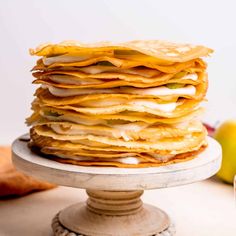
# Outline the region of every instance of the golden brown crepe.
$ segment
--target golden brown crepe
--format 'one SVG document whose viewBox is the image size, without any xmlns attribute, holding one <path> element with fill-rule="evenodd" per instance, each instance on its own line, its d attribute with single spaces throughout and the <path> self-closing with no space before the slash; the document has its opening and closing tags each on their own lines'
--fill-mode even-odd
<svg viewBox="0 0 236 236">
<path fill-rule="evenodd" d="M 53 44 L 49 43 L 40 45 L 35 49 L 30 49 L 30 54 L 40 56 L 48 56 L 46 57 L 68 54 L 79 55 L 90 55 L 94 57 L 97 55 L 114 55 L 121 54 L 121 52 L 132 51 L 141 53 L 142 56 L 149 56 L 158 61 L 171 62 L 183 62 L 207 56 L 214 51 L 203 46 L 199 46 L 187 44 L 174 43 L 165 41 L 155 40 L 137 40 L 118 44 L 110 42 L 102 42 L 91 44 L 84 44 L 80 42 L 76 41 L 64 41 L 57 44 Z M 115 50 L 120 50 L 118 54 Z M 138 58 L 137 54 L 134 58 Z"/>
<path fill-rule="evenodd" d="M 33 113 L 27 120 L 27 124 L 32 125 L 30 147 L 38 150 L 49 158 L 61 162 L 79 165 L 129 167 L 147 167 L 164 165 L 195 158 L 206 146 L 206 130 L 198 119 L 202 111 L 200 104 L 205 98 L 208 86 L 206 63 L 201 59 L 214 51 L 203 46 L 195 46 L 187 44 L 178 44 L 155 40 L 153 41 L 134 41 L 116 44 L 109 42 L 104 42 L 93 44 L 84 44 L 74 41 L 67 41 L 57 44 L 45 44 L 30 50 L 31 55 L 41 56 L 33 70 L 34 84 L 42 84 L 35 92 L 36 97 L 32 104 Z"/>
</svg>

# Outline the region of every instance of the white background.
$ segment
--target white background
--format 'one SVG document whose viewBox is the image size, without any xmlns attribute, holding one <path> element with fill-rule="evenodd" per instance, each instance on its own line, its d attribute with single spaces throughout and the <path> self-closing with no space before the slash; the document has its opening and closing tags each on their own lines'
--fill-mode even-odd
<svg viewBox="0 0 236 236">
<path fill-rule="evenodd" d="M 34 47 L 43 42 L 57 42 L 67 39 L 74 39 L 86 42 L 91 42 L 103 40 L 124 41 L 135 39 L 165 39 L 170 41 L 187 42 L 206 45 L 214 49 L 215 53 L 208 60 L 210 85 L 208 95 L 209 100 L 207 105 L 208 111 L 204 119 L 211 124 L 227 119 L 236 117 L 235 107 L 236 103 L 236 30 L 235 26 L 236 20 L 236 1 L 232 0 L 217 1 L 205 0 L 180 0 L 176 1 L 158 0 L 74 0 L 0 0 L 0 77 L 0 143 L 5 144 L 9 143 L 17 136 L 28 130 L 24 123 L 24 118 L 30 114 L 30 104 L 32 100 L 32 94 L 36 87 L 31 84 L 32 78 L 29 72 L 37 59 L 28 55 L 28 48 Z"/>
</svg>

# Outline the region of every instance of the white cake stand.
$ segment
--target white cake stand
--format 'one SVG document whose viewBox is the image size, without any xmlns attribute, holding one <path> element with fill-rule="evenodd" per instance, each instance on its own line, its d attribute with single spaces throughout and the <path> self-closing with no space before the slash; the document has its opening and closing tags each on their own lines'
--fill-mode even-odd
<svg viewBox="0 0 236 236">
<path fill-rule="evenodd" d="M 59 163 L 42 157 L 36 154 L 31 152 L 27 145 L 27 138 L 23 136 L 15 140 L 12 146 L 12 156 L 14 165 L 20 170 L 27 174 L 46 181 L 60 185 L 86 189 L 88 196 L 88 201 L 73 205 L 59 212 L 53 219 L 52 224 L 54 235 L 59 236 L 76 236 L 80 235 L 93 236 L 146 236 L 155 235 L 170 236 L 175 234 L 175 230 L 168 215 L 163 211 L 156 207 L 142 203 L 140 198 L 144 190 L 151 189 L 164 188 L 192 183 L 198 181 L 208 178 L 214 174 L 219 170 L 221 162 L 221 147 L 214 139 L 208 138 L 209 147 L 197 158 L 186 162 L 159 167 L 143 168 L 120 168 L 98 167 L 85 167 Z"/>
</svg>

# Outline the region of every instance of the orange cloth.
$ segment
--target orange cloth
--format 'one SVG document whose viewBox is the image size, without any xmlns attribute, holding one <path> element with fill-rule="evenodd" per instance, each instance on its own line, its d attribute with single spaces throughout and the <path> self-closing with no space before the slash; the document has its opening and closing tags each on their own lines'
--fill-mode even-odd
<svg viewBox="0 0 236 236">
<path fill-rule="evenodd" d="M 0 147 L 0 197 L 11 196 L 20 196 L 25 195 L 31 192 L 44 190 L 52 188 L 56 186 L 45 182 L 43 182 L 39 181 L 16 170 L 12 163 L 11 158 L 11 151 L 10 147 Z"/>
</svg>

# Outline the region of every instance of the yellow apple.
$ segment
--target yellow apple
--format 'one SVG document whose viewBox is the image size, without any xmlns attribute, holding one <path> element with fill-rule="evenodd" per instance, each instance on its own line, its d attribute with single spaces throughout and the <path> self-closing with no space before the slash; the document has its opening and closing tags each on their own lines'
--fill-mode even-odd
<svg viewBox="0 0 236 236">
<path fill-rule="evenodd" d="M 234 175 L 236 175 L 236 120 L 228 120 L 221 124 L 216 130 L 214 137 L 221 145 L 222 146 L 223 154 L 222 164 L 221 168 L 217 174 L 217 176 L 223 180 L 224 181 L 229 183 L 233 183 Z"/>
</svg>

